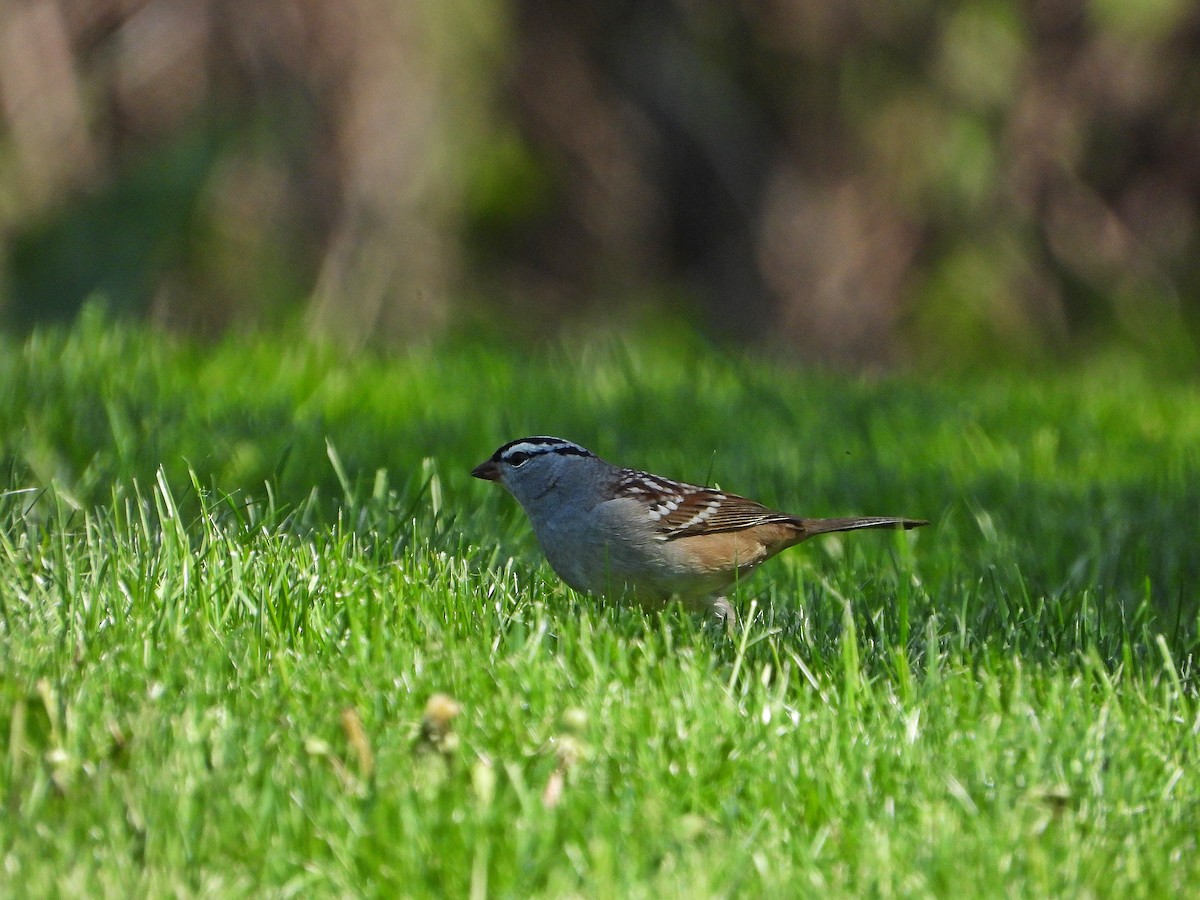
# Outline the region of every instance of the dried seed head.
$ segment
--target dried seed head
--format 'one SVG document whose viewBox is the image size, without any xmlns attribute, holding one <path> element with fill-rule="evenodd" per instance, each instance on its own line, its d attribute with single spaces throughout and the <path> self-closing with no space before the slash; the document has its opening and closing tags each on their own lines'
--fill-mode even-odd
<svg viewBox="0 0 1200 900">
<path fill-rule="evenodd" d="M 448 694 L 438 692 L 432 695 L 426 704 L 421 725 L 420 738 L 421 742 L 428 745 L 441 752 L 450 752 L 457 742 L 453 732 L 453 721 L 462 711 L 462 705 Z"/>
</svg>

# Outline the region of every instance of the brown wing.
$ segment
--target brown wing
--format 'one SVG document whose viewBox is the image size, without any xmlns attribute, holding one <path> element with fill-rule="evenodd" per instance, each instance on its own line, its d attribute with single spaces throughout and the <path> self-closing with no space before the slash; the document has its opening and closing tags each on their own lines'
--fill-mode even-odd
<svg viewBox="0 0 1200 900">
<path fill-rule="evenodd" d="M 624 470 L 617 489 L 621 494 L 645 502 L 650 517 L 657 527 L 659 539 L 664 541 L 704 534 L 727 533 L 769 524 L 783 526 L 773 540 L 763 535 L 765 543 L 775 547 L 774 552 L 817 534 L 875 528 L 901 528 L 906 530 L 926 525 L 927 521 L 907 518 L 870 516 L 818 519 L 805 519 L 777 511 L 749 499 L 710 488 L 675 481 L 635 470 Z"/>
<path fill-rule="evenodd" d="M 648 513 L 659 529 L 661 539 L 670 540 L 702 533 L 729 532 L 768 523 L 800 524 L 799 518 L 776 511 L 743 497 L 710 488 L 675 481 L 646 473 L 628 470 L 622 480 L 621 491 L 631 496 L 644 495 L 641 499 L 656 498 Z"/>
<path fill-rule="evenodd" d="M 771 523 L 800 524 L 797 518 L 769 508 L 746 498 L 710 489 L 698 489 L 693 493 L 686 495 L 678 507 L 660 520 L 660 526 L 666 534 L 668 540 L 697 534 L 734 531 Z"/>
</svg>

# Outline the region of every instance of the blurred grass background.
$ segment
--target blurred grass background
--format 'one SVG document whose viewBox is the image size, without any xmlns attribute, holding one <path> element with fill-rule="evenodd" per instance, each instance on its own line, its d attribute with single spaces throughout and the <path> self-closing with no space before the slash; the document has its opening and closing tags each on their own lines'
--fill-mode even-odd
<svg viewBox="0 0 1200 900">
<path fill-rule="evenodd" d="M 578 4 L 491 0 L 259 0 L 11 0 L 0 7 L 0 322 L 17 331 L 72 316 L 97 293 L 118 313 L 201 335 L 294 324 L 359 345 L 474 333 L 523 341 L 604 324 L 627 332 L 685 325 L 722 342 L 749 343 L 788 359 L 858 370 L 899 366 L 937 372 L 998 365 L 1047 365 L 1116 350 L 1175 374 L 1196 372 L 1200 314 L 1200 7 L 1182 0 L 971 0 L 962 3 L 771 0 L 724 6 L 665 0 Z"/>
</svg>

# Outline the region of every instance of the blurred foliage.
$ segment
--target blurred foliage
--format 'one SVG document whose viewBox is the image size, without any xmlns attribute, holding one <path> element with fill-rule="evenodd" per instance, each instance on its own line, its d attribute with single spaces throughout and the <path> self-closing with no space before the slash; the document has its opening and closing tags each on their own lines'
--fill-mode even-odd
<svg viewBox="0 0 1200 900">
<path fill-rule="evenodd" d="M 129 167 L 118 180 L 18 233 L 10 245 L 11 323 L 23 329 L 42 321 L 71 318 L 78 312 L 80 300 L 94 293 L 106 297 L 114 309 L 137 316 L 146 315 L 148 302 L 157 292 L 170 306 L 170 325 L 204 333 L 218 332 L 231 320 L 237 306 L 242 316 L 266 320 L 305 300 L 312 280 L 312 261 L 296 251 L 304 245 L 286 224 L 239 220 L 239 213 L 211 200 L 212 182 L 232 175 L 221 167 L 247 164 L 244 158 L 223 148 L 231 140 L 209 130 L 186 130 Z"/>
<path fill-rule="evenodd" d="M 862 368 L 899 364 L 936 369 L 1054 362 L 1114 345 L 1133 349 L 1172 371 L 1196 371 L 1200 314 L 1200 7 L 1182 0 L 971 0 L 965 3 L 768 0 L 728 7 L 667 0 L 578 5 L 510 0 L 350 0 L 270 0 L 249 6 L 220 0 L 21 0 L 0 10 L 0 319 L 15 329 L 70 315 L 94 292 L 127 313 L 203 334 L 303 317 L 311 329 L 357 341 L 411 339 L 457 328 L 535 339 L 572 323 L 642 321 L 645 307 L 664 307 L 719 339 L 753 341 L 804 360 Z"/>
</svg>

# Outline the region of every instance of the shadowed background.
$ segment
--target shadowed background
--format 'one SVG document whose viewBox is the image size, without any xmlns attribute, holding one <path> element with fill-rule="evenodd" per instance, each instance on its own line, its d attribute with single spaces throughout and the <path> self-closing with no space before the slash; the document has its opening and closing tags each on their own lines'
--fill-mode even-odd
<svg viewBox="0 0 1200 900">
<path fill-rule="evenodd" d="M 868 369 L 900 364 L 934 369 L 1052 361 L 1115 347 L 1142 353 L 1177 371 L 1195 371 L 1200 314 L 1200 7 L 1185 0 L 970 0 L 962 3 L 770 0 L 737 4 L 451 0 L 3 0 L 0 20 L 0 318 L 12 330 L 71 316 L 93 294 L 119 312 L 203 335 L 290 322 L 355 343 L 405 341 L 455 332 L 525 339 L 576 329 L 684 321 L 720 341 L 754 342 L 800 361 Z"/>
</svg>

